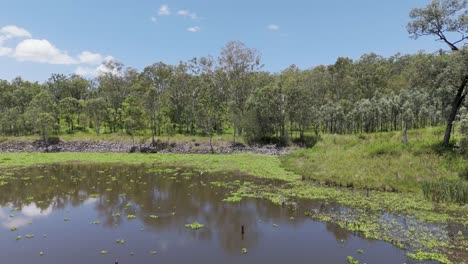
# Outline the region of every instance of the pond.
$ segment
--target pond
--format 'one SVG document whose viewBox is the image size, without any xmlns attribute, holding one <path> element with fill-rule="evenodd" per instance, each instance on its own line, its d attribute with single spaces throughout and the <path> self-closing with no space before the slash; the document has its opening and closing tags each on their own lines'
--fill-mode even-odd
<svg viewBox="0 0 468 264">
<path fill-rule="evenodd" d="M 229 189 L 227 182 L 260 184 L 248 176 L 234 173 L 206 173 L 192 169 L 168 168 L 149 168 L 142 165 L 96 164 L 73 163 L 31 167 L 0 172 L 0 263 L 86 263 L 90 264 L 121 263 L 346 263 L 349 255 L 364 263 L 417 263 L 406 257 L 405 252 L 389 243 L 365 239 L 330 223 L 317 222 L 305 216 L 303 209 L 276 205 L 266 200 L 250 199 L 234 202 L 223 201 Z M 196 229 L 186 225 L 199 222 L 204 227 Z M 261 184 L 282 184 L 277 182 L 262 182 Z"/>
</svg>

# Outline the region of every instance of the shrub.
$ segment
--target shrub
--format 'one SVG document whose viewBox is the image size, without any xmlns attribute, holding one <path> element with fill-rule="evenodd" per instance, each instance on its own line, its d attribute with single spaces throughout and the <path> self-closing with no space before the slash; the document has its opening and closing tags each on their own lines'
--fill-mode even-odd
<svg viewBox="0 0 468 264">
<path fill-rule="evenodd" d="M 298 145 L 302 147 L 308 148 L 312 148 L 316 145 L 320 138 L 319 136 L 302 136 L 304 137 L 294 139 L 293 142 Z"/>
<path fill-rule="evenodd" d="M 462 169 L 459 173 L 459 177 L 463 180 L 468 181 L 468 166 L 466 166 L 466 167 Z"/>
</svg>

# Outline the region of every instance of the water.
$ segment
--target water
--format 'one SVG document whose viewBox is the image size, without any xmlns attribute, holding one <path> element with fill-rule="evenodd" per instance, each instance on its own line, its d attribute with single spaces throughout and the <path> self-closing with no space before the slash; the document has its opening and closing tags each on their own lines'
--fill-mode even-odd
<svg viewBox="0 0 468 264">
<path fill-rule="evenodd" d="M 405 256 L 405 252 L 385 242 L 367 240 L 329 223 L 316 222 L 306 217 L 301 209 L 284 208 L 263 200 L 243 200 L 238 203 L 227 203 L 222 201 L 229 190 L 210 183 L 215 181 L 228 182 L 239 179 L 241 184 L 245 181 L 256 181 L 245 176 L 225 173 L 209 174 L 194 170 L 157 169 L 152 171 L 143 166 L 66 164 L 43 166 L 0 173 L 0 226 L 0 263 L 84 263 L 93 264 L 114 263 L 118 258 L 118 263 L 335 263 L 346 263 L 347 256 L 353 256 L 362 263 L 413 263 Z M 184 226 L 196 221 L 205 225 L 202 229 L 192 230 Z M 137 219 L 127 219 L 127 215 L 135 215 Z M 241 235 L 241 226 L 245 226 L 245 234 Z M 362 249 L 365 253 L 357 254 L 357 249 Z M 125 244 L 115 243 L 122 238 Z M 28 234 L 35 236 L 29 239 L 25 238 Z M 242 252 L 243 247 L 248 250 L 246 254 Z M 108 254 L 100 254 L 104 249 Z M 269 184 L 281 184 L 276 181 Z"/>
</svg>

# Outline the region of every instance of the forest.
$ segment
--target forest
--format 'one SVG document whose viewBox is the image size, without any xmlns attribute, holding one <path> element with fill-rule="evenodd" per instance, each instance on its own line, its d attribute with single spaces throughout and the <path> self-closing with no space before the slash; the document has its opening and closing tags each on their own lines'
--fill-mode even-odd
<svg viewBox="0 0 468 264">
<path fill-rule="evenodd" d="M 10 82 L 5 80 L 0 81 L 0 135 L 17 136 L 39 134 L 45 140 L 52 135 L 82 131 L 93 131 L 97 134 L 123 132 L 133 136 L 151 136 L 152 143 L 163 134 L 209 135 L 231 133 L 235 144 L 237 137 L 244 137 L 248 143 L 273 143 L 284 146 L 293 141 L 306 144 L 320 133 L 341 134 L 352 134 L 403 130 L 443 125 L 447 127 L 443 144 L 447 146 L 458 122 L 461 132 L 466 134 L 468 118 L 467 104 L 465 98 L 467 93 L 468 51 L 464 44 L 467 25 L 465 3 L 461 1 L 447 1 L 451 5 L 434 5 L 412 11 L 408 31 L 412 37 L 417 38 L 426 35 L 432 35 L 446 44 L 451 51 L 440 50 L 432 53 L 422 52 L 408 55 L 396 54 L 388 58 L 372 53 L 364 54 L 357 60 L 340 56 L 333 65 L 321 65 L 303 70 L 293 65 L 278 73 L 264 72 L 260 53 L 238 41 L 231 41 L 225 45 L 217 57 L 210 56 L 183 61 L 176 65 L 171 65 L 160 62 L 145 67 L 141 72 L 114 60 L 105 61 L 105 66 L 95 78 L 87 79 L 77 75 L 54 74 L 44 83 L 30 82 L 18 77 Z M 433 27 L 433 20 L 442 23 Z M 454 35 L 461 31 L 461 39 Z M 448 37 L 456 37 L 452 42 Z"/>
</svg>

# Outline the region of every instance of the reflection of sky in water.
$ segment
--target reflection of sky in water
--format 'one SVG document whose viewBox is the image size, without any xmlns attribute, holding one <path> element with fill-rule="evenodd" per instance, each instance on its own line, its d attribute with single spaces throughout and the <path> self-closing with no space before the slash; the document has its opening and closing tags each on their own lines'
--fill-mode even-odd
<svg viewBox="0 0 468 264">
<path fill-rule="evenodd" d="M 23 206 L 20 211 L 15 211 L 13 212 L 11 208 L 7 207 L 4 208 L 0 208 L 0 221 L 2 226 L 8 229 L 15 227 L 19 228 L 26 225 L 34 220 L 34 219 L 46 217 L 52 213 L 52 204 L 45 210 L 39 208 L 35 203 L 31 203 L 31 204 Z M 14 215 L 14 217 L 10 217 L 10 213 Z"/>
<path fill-rule="evenodd" d="M 69 164 L 35 168 L 17 172 L 18 175 L 30 177 L 31 184 L 22 186 L 23 181 L 11 181 L 9 186 L 0 187 L 0 200 L 5 207 L 0 207 L 0 252 L 0 263 L 28 263 L 43 264 L 56 263 L 79 264 L 83 263 L 92 264 L 113 263 L 116 257 L 120 263 L 272 263 L 342 263 L 360 247 L 366 251 L 361 260 L 371 263 L 403 263 L 406 259 L 403 252 L 388 244 L 371 242 L 354 236 L 335 225 L 318 223 L 304 216 L 303 212 L 281 207 L 262 200 L 244 200 L 239 203 L 223 203 L 223 199 L 237 188 L 224 189 L 209 183 L 220 180 L 220 175 L 207 173 L 200 177 L 197 171 L 191 178 L 185 176 L 194 172 L 181 170 L 174 179 L 174 170 L 156 175 L 139 166 L 113 166 Z M 185 225 L 196 221 L 206 225 L 202 230 L 189 230 Z M 47 234 L 33 239 L 15 240 L 17 235 L 29 234 Z M 223 182 L 233 183 L 234 178 L 224 174 Z M 115 239 L 125 239 L 124 245 L 117 244 Z M 28 197 L 36 197 L 44 202 L 33 201 Z M 129 214 L 136 215 L 136 219 L 126 219 Z M 241 248 L 248 248 L 248 254 L 242 254 Z M 100 251 L 105 249 L 109 254 L 101 256 Z M 241 226 L 245 226 L 245 235 L 241 235 Z M 38 175 L 54 176 L 36 179 Z M 12 211 L 15 206 L 21 207 L 20 211 Z M 17 227 L 18 231 L 10 231 L 10 227 Z M 37 256 L 40 251 L 45 251 L 44 256 Z M 158 215 L 156 220 L 149 215 Z"/>
</svg>

